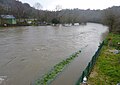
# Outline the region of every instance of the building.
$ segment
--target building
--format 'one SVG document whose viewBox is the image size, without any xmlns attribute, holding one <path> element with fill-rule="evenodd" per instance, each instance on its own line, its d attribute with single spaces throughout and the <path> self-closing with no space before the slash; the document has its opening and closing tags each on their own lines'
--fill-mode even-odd
<svg viewBox="0 0 120 85">
<path fill-rule="evenodd" d="M 0 25 L 6 26 L 9 25 L 15 25 L 16 23 L 16 18 L 12 15 L 0 15 Z"/>
</svg>

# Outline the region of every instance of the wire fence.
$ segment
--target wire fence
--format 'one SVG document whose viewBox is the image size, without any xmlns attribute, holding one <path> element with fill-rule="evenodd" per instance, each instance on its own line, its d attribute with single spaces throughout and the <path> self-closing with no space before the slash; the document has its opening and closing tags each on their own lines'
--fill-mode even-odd
<svg viewBox="0 0 120 85">
<path fill-rule="evenodd" d="M 83 78 L 85 77 L 89 78 L 87 77 L 89 76 L 94 65 L 95 64 L 101 49 L 104 44 L 104 40 L 100 45 L 98 49 L 94 55 L 91 60 L 88 64 L 84 71 L 83 70 L 82 74 L 78 80 L 76 84 L 77 85 L 81 85 L 79 84 L 83 82 Z"/>
</svg>

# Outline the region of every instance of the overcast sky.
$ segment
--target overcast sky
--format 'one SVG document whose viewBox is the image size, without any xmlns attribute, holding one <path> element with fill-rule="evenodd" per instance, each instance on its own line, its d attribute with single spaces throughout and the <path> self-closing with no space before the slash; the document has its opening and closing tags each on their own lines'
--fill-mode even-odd
<svg viewBox="0 0 120 85">
<path fill-rule="evenodd" d="M 54 10 L 56 6 L 57 5 L 61 5 L 63 9 L 68 8 L 73 8 L 86 9 L 90 9 L 88 8 L 93 9 L 103 9 L 113 6 L 120 6 L 120 0 L 18 0 L 21 1 L 24 3 L 29 3 L 32 7 L 35 3 L 39 2 L 43 7 L 43 9 L 48 10 Z"/>
</svg>

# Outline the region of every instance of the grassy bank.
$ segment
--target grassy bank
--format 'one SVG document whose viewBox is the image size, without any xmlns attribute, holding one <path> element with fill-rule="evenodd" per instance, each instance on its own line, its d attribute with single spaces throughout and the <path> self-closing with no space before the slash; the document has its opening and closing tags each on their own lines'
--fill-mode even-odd
<svg viewBox="0 0 120 85">
<path fill-rule="evenodd" d="M 105 44 L 102 49 L 99 57 L 98 58 L 97 62 L 94 67 L 89 77 L 88 82 L 89 85 L 117 85 L 115 84 L 120 83 L 120 52 L 119 54 L 115 54 L 109 51 L 111 50 L 118 49 L 120 50 L 120 45 L 118 45 L 118 42 L 120 42 L 120 35 L 116 34 L 114 34 L 110 33 L 105 41 Z"/>
</svg>

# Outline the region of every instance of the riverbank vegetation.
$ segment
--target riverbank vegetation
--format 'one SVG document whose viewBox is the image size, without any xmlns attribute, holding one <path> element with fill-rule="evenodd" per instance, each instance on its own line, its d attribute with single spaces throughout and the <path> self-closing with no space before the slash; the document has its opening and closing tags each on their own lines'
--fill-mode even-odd
<svg viewBox="0 0 120 85">
<path fill-rule="evenodd" d="M 120 35 L 118 34 L 110 33 L 105 41 L 105 45 L 103 47 L 99 57 L 98 58 L 97 62 L 93 70 L 92 71 L 88 80 L 88 84 L 91 85 L 117 85 L 115 84 L 120 83 L 120 53 L 115 52 L 116 50 L 120 50 L 120 44 L 119 46 L 120 39 Z"/>
<path fill-rule="evenodd" d="M 52 68 L 54 69 L 51 69 L 51 71 L 44 75 L 43 76 L 43 77 L 37 80 L 36 79 L 35 85 L 48 85 L 51 81 L 55 79 L 55 78 L 59 73 L 63 71 L 63 70 L 66 66 L 67 65 L 73 60 L 77 57 L 78 57 L 78 54 L 82 51 L 77 51 L 79 52 L 76 52 L 66 59 L 57 64 Z"/>
</svg>

